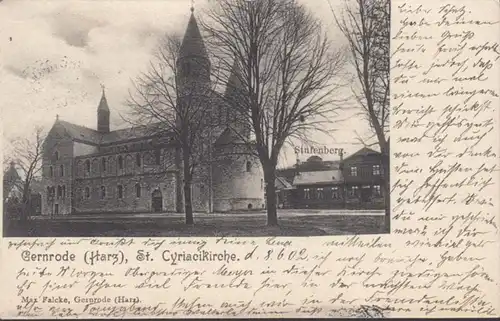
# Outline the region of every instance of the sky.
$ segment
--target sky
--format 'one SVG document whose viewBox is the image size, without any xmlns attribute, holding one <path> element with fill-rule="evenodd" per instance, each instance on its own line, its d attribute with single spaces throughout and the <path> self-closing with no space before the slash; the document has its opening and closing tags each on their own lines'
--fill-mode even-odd
<svg viewBox="0 0 500 321">
<path fill-rule="evenodd" d="M 124 102 L 127 98 L 133 79 L 146 69 L 162 37 L 168 33 L 183 34 L 190 14 L 191 0 L 115 0 L 111 1 L 89 0 L 84 1 L 68 0 L 36 1 L 18 0 L 0 2 L 0 99 L 2 127 L 2 145 L 4 152 L 8 154 L 9 142 L 15 137 L 26 137 L 32 133 L 35 126 L 42 126 L 48 131 L 58 115 L 60 119 L 91 128 L 96 128 L 96 111 L 101 95 L 103 84 L 111 113 L 111 130 L 127 127 L 119 115 L 126 111 Z M 317 147 L 343 148 L 347 155 L 357 151 L 362 145 L 355 145 L 355 130 L 363 135 L 369 132 L 366 121 L 352 117 L 349 121 L 341 125 L 332 138 L 319 137 Z M 332 41 L 341 47 L 345 42 L 337 29 L 327 0 L 302 0 L 324 24 Z M 283 151 L 280 167 L 295 164 L 296 158 L 291 148 Z M 200 15 L 214 0 L 195 0 L 195 14 Z M 331 0 L 335 10 L 343 5 L 335 0 Z M 301 162 L 312 155 L 298 155 Z M 338 156 L 321 156 L 325 159 L 338 159 Z"/>
</svg>

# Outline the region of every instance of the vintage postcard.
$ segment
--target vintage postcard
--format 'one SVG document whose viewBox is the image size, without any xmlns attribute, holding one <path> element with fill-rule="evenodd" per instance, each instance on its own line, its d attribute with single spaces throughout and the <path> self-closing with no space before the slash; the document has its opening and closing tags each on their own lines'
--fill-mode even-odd
<svg viewBox="0 0 500 321">
<path fill-rule="evenodd" d="M 361 318 L 422 317 L 500 317 L 499 159 L 500 145 L 500 4 L 498 0 L 57 0 L 44 1 L 0 0 L 1 150 L 3 163 L 0 318 L 191 318 L 338 317 Z"/>
</svg>

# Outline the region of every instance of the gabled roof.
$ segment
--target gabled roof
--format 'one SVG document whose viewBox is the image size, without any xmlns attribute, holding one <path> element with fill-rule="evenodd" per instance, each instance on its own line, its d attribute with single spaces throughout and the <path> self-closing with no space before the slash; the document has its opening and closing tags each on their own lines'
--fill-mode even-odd
<svg viewBox="0 0 500 321">
<path fill-rule="evenodd" d="M 275 187 L 277 190 L 292 189 L 293 189 L 292 183 L 291 185 L 286 178 L 278 176 L 277 176 L 275 180 Z"/>
<path fill-rule="evenodd" d="M 343 178 L 341 170 L 328 170 L 326 171 L 320 171 L 300 172 L 300 174 L 295 175 L 293 183 L 294 186 L 301 185 L 327 184 L 343 183 Z"/>
<path fill-rule="evenodd" d="M 140 126 L 127 128 L 108 132 L 109 133 L 100 133 L 93 129 L 60 120 L 57 120 L 55 126 L 61 126 L 72 139 L 95 145 L 115 143 L 134 139 L 154 136 L 158 129 L 158 124 L 152 124 L 145 126 Z"/>
<path fill-rule="evenodd" d="M 55 126 L 58 125 L 62 126 L 66 131 L 69 136 L 74 139 L 86 142 L 93 144 L 99 144 L 102 139 L 102 134 L 95 130 L 82 126 L 60 120 L 57 120 Z"/>
<path fill-rule="evenodd" d="M 380 154 L 380 152 L 378 152 L 372 149 L 365 147 L 363 147 L 363 148 L 359 150 L 351 155 L 345 158 L 344 161 L 345 161 L 352 158 L 361 156 L 374 155 Z"/>
</svg>

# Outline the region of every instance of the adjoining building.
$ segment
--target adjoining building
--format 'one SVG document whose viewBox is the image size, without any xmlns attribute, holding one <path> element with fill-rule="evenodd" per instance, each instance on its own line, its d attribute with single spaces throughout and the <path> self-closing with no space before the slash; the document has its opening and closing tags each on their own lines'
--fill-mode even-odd
<svg viewBox="0 0 500 321">
<path fill-rule="evenodd" d="M 110 130 L 110 109 L 104 90 L 97 109 L 97 130 L 70 123 L 57 118 L 45 141 L 43 155 L 43 183 L 45 191 L 42 200 L 42 215 L 66 215 L 80 213 L 103 213 L 182 212 L 184 208 L 182 162 L 181 153 L 172 134 L 156 135 L 152 125 L 116 130 Z M 214 115 L 220 115 L 218 126 L 207 128 L 210 133 L 206 146 L 212 152 L 195 173 L 191 190 L 193 211 L 220 212 L 258 208 L 262 208 L 264 203 L 263 171 L 257 158 L 250 153 L 231 156 L 231 151 L 249 148 L 230 139 L 236 136 L 249 135 L 245 130 L 235 133 L 238 127 L 232 123 L 232 107 L 221 101 L 207 101 L 207 106 Z M 210 61 L 195 17 L 192 11 L 179 53 L 179 83 L 185 86 L 203 86 L 210 89 Z M 230 76 L 225 95 L 231 95 L 238 85 L 235 81 L 238 77 Z"/>
<path fill-rule="evenodd" d="M 278 175 L 291 177 L 291 188 L 280 190 L 280 194 L 286 195 L 281 197 L 289 200 L 285 207 L 300 209 L 384 209 L 384 201 L 382 190 L 383 179 L 382 154 L 369 148 L 363 148 L 355 153 L 339 161 L 324 161 L 317 156 L 310 157 L 307 162 L 297 164 L 295 168 L 281 170 Z"/>
</svg>

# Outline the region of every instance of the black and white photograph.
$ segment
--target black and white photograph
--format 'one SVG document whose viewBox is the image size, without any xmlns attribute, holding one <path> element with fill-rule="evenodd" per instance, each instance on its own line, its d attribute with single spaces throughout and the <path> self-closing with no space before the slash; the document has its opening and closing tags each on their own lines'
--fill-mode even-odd
<svg viewBox="0 0 500 321">
<path fill-rule="evenodd" d="M 390 74 L 390 0 L 147 0 L 143 1 L 1 1 L 2 12 L 11 19 L 3 24 L 0 60 L 3 69 L 2 82 L 3 237 L 189 237 L 316 236 L 390 233 Z"/>
</svg>

